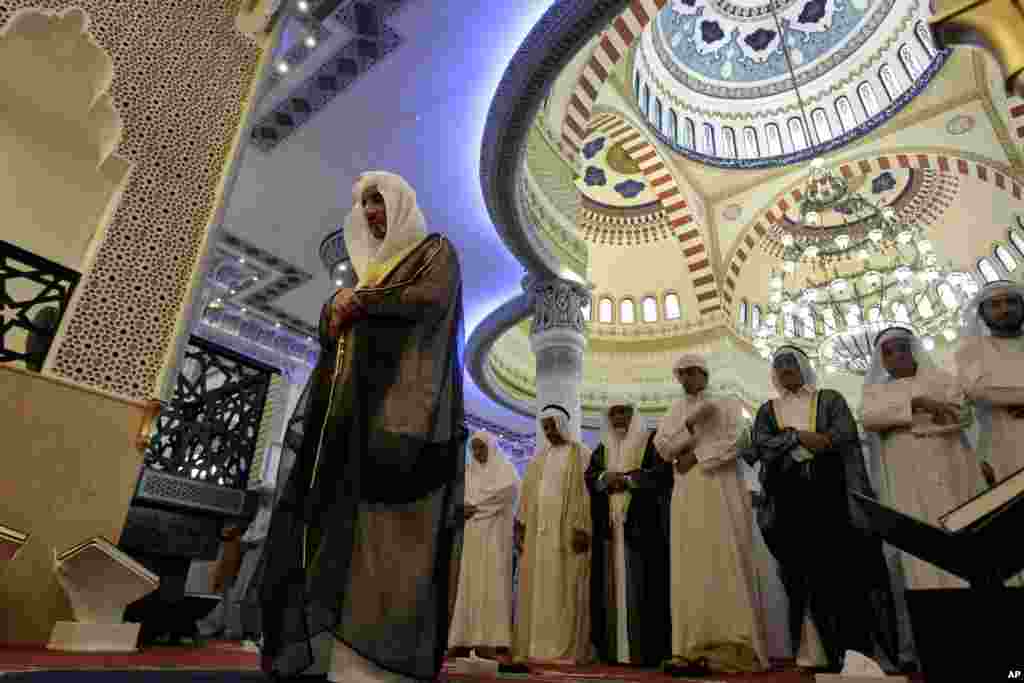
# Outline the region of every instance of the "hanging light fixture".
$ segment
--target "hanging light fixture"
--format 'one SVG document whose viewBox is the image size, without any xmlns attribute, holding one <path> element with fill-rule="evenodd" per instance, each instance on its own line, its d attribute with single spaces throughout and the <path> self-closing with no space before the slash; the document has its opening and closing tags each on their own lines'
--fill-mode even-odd
<svg viewBox="0 0 1024 683">
<path fill-rule="evenodd" d="M 919 223 L 905 219 L 895 207 L 872 202 L 856 191 L 818 155 L 808 165 L 808 177 L 800 195 L 799 220 L 783 219 L 776 224 L 782 249 L 782 268 L 772 270 L 768 279 L 769 305 L 760 328 L 754 331 L 754 344 L 762 356 L 769 358 L 774 348 L 786 344 L 798 346 L 828 372 L 842 371 L 864 374 L 870 361 L 874 337 L 884 328 L 898 324 L 913 329 L 933 346 L 937 335 L 951 342 L 960 323 L 960 310 L 978 286 L 972 276 L 939 262 Z M 774 1 L 768 3 L 773 15 L 804 126 L 809 135 L 811 152 L 817 154 L 821 143 L 815 128 L 810 124 L 796 78 L 785 31 Z M 839 216 L 842 220 L 829 224 L 828 216 Z"/>
</svg>

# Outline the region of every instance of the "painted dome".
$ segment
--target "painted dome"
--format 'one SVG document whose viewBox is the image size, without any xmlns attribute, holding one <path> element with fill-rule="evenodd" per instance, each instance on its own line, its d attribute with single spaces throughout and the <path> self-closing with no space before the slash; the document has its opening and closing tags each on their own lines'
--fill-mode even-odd
<svg viewBox="0 0 1024 683">
<path fill-rule="evenodd" d="M 628 154 L 623 141 L 615 142 L 599 130 L 592 133 L 584 142 L 581 152 L 580 176 L 576 179 L 576 185 L 585 199 L 597 207 L 622 208 L 649 208 L 654 211 L 658 206 L 658 198 L 637 162 Z"/>
<path fill-rule="evenodd" d="M 765 0 L 673 0 L 662 9 L 641 36 L 634 64 L 633 90 L 638 107 L 660 139 L 685 156 L 716 166 L 747 168 L 785 165 L 841 146 L 883 123 L 926 87 L 947 56 L 934 46 L 927 20 L 931 11 L 927 0 L 775 0 L 775 14 Z M 788 59 L 792 64 L 804 106 L 803 111 L 794 94 Z"/>
</svg>

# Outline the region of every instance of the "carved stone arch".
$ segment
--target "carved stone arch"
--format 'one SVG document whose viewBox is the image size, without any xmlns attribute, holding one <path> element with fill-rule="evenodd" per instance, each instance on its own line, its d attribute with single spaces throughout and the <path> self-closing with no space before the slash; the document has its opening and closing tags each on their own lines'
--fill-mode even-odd
<svg viewBox="0 0 1024 683">
<path fill-rule="evenodd" d="M 0 153 L 7 158 L 10 170 L 8 181 L 0 185 L 0 202 L 5 208 L 5 237 L 22 248 L 76 271 L 83 271 L 90 251 L 111 216 L 132 165 L 115 153 L 123 134 L 123 122 L 109 93 L 114 74 L 113 60 L 89 32 L 89 16 L 77 7 L 57 14 L 29 8 L 16 13 L 0 32 L 0 98 L 4 103 L 0 118 L 7 134 L 0 136 Z"/>
</svg>

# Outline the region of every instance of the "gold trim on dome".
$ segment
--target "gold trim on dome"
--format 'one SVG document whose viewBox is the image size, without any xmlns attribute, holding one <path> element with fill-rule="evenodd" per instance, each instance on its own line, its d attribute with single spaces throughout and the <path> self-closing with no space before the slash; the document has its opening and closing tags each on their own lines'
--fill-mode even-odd
<svg viewBox="0 0 1024 683">
<path fill-rule="evenodd" d="M 633 175 L 642 173 L 639 165 L 625 150 L 626 142 L 620 141 L 610 147 L 606 153 L 605 160 L 610 168 L 620 174 L 625 175 Z"/>
</svg>

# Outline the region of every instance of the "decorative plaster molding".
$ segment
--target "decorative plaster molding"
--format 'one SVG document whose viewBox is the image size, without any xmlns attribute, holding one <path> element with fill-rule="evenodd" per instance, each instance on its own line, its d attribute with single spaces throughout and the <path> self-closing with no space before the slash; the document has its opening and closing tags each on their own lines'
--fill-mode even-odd
<svg viewBox="0 0 1024 683">
<path fill-rule="evenodd" d="M 350 30 L 354 37 L 326 59 L 313 73 L 284 96 L 279 103 L 261 117 L 252 128 L 251 137 L 253 145 L 264 152 L 269 152 L 307 123 L 336 97 L 404 42 L 404 38 L 386 24 L 386 20 L 404 5 L 405 0 L 356 0 L 342 6 L 332 18 Z M 309 49 L 301 44 L 292 48 L 295 60 L 304 60 Z"/>
</svg>

